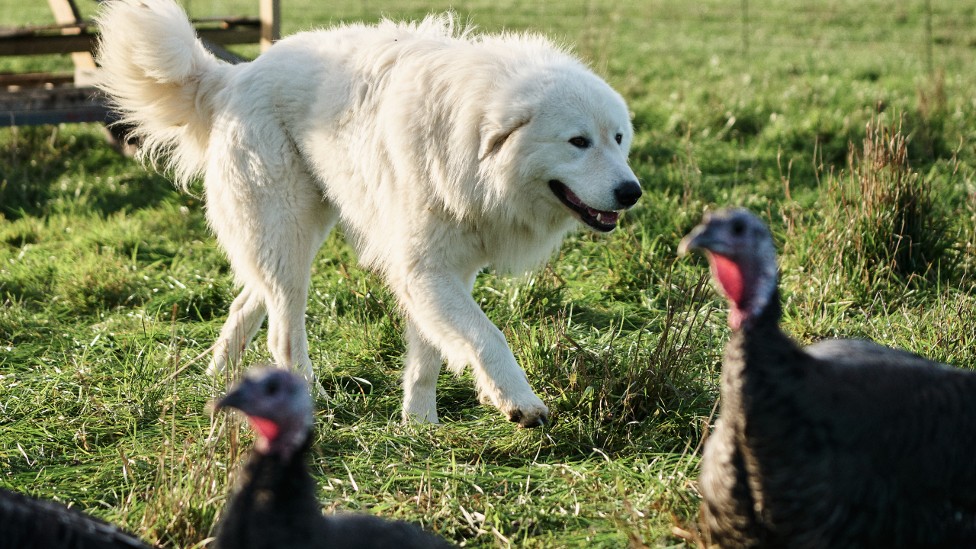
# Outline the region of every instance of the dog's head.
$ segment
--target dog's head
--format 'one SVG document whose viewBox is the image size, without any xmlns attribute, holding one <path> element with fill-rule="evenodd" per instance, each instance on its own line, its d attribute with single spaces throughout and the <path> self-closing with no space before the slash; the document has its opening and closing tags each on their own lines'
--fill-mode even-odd
<svg viewBox="0 0 976 549">
<path fill-rule="evenodd" d="M 620 211 L 633 207 L 642 194 L 640 184 L 626 161 L 633 134 L 626 103 L 606 82 L 580 66 L 569 65 L 548 68 L 520 81 L 497 101 L 493 101 L 486 122 L 482 127 L 479 156 L 483 162 L 505 164 L 508 181 L 518 181 L 520 200 L 531 201 L 534 208 L 546 208 L 550 214 L 575 217 L 596 231 L 608 232 L 616 227 Z"/>
</svg>

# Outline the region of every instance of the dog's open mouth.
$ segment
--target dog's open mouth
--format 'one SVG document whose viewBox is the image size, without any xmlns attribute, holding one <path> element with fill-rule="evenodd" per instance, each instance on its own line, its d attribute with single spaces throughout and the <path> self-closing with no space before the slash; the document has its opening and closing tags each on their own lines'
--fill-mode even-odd
<svg viewBox="0 0 976 549">
<path fill-rule="evenodd" d="M 581 221 L 598 231 L 603 232 L 608 232 L 613 230 L 616 226 L 619 216 L 619 212 L 615 211 L 603 211 L 592 208 L 583 203 L 567 186 L 557 180 L 551 180 L 549 183 L 550 188 L 557 198 L 580 217 Z"/>
</svg>

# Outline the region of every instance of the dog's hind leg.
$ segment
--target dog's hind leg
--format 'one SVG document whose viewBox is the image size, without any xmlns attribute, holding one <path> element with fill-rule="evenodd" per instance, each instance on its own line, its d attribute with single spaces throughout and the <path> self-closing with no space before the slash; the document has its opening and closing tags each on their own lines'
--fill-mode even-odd
<svg viewBox="0 0 976 549">
<path fill-rule="evenodd" d="M 338 213 L 319 198 L 316 207 L 307 206 L 274 220 L 273 226 L 265 226 L 259 237 L 261 243 L 254 243 L 259 250 L 258 266 L 266 289 L 264 297 L 268 313 L 268 347 L 278 366 L 294 368 L 311 382 L 315 379 L 309 354 L 305 320 L 312 262 L 326 235 L 338 219 Z"/>
<path fill-rule="evenodd" d="M 268 347 L 277 366 L 294 368 L 310 381 L 314 380 L 305 329 L 305 317 L 312 261 L 325 238 L 339 218 L 337 210 L 323 198 L 320 185 L 309 176 L 297 158 L 276 158 L 271 155 L 282 154 L 268 143 L 277 142 L 273 133 L 247 139 L 231 135 L 211 152 L 221 160 L 211 162 L 205 181 L 208 219 L 229 259 L 236 277 L 244 289 L 235 302 L 215 350 L 231 358 L 237 356 L 259 327 L 265 311 L 268 319 Z M 240 142 L 266 144 L 259 152 L 240 146 Z"/>
<path fill-rule="evenodd" d="M 216 375 L 224 371 L 225 367 L 229 364 L 232 368 L 238 364 L 241 355 L 251 341 L 263 322 L 266 314 L 263 292 L 254 290 L 246 284 L 233 302 L 227 319 L 213 348 L 213 355 L 207 370 L 208 375 Z"/>
<path fill-rule="evenodd" d="M 439 423 L 436 408 L 436 385 L 443 363 L 443 359 L 440 352 L 423 338 L 417 330 L 412 321 L 407 319 L 406 339 L 407 343 L 403 377 L 403 384 L 404 396 L 402 417 L 404 422 L 415 421 L 423 423 Z"/>
</svg>

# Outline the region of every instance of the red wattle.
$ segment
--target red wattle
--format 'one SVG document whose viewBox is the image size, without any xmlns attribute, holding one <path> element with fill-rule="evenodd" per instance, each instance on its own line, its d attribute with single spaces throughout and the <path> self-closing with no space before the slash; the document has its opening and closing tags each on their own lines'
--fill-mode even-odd
<svg viewBox="0 0 976 549">
<path fill-rule="evenodd" d="M 744 295 L 744 282 L 743 275 L 738 265 L 730 259 L 724 256 L 709 252 L 708 256 L 713 275 L 718 282 L 722 290 L 726 295 L 736 306 L 741 308 Z"/>
<path fill-rule="evenodd" d="M 248 416 L 248 419 L 251 426 L 260 436 L 270 441 L 275 439 L 279 433 L 279 426 L 272 421 L 264 418 L 253 416 Z"/>
</svg>

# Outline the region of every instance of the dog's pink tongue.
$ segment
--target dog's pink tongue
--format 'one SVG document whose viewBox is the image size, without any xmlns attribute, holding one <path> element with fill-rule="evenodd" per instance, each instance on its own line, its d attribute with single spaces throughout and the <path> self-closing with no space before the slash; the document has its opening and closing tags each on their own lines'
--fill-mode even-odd
<svg viewBox="0 0 976 549">
<path fill-rule="evenodd" d="M 563 186 L 564 193 L 568 201 L 577 206 L 591 210 L 588 206 L 584 203 L 567 187 Z"/>
</svg>

